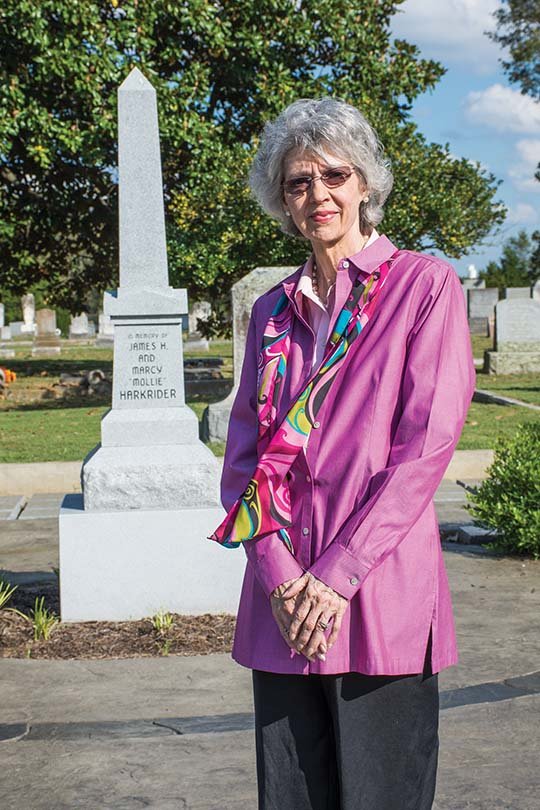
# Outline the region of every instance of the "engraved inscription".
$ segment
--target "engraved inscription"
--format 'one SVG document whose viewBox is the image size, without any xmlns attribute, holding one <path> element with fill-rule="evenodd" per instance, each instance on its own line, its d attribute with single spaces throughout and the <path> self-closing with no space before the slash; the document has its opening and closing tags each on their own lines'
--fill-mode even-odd
<svg viewBox="0 0 540 810">
<path fill-rule="evenodd" d="M 121 366 L 115 369 L 115 398 L 117 406 L 166 406 L 183 404 L 179 387 L 179 372 L 181 361 L 181 332 L 177 326 L 148 328 L 131 326 L 118 328 L 118 340 L 115 344 L 115 365 Z"/>
</svg>

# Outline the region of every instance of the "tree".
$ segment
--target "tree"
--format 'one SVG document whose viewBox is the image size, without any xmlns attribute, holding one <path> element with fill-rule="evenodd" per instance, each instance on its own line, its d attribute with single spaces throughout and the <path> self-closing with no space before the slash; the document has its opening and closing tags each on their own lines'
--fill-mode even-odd
<svg viewBox="0 0 540 810">
<path fill-rule="evenodd" d="M 532 286 L 540 276 L 539 256 L 540 252 L 540 231 L 535 231 L 530 238 L 525 230 L 521 230 L 517 235 L 510 238 L 504 243 L 501 258 L 498 262 L 493 261 L 489 262 L 485 270 L 480 272 L 480 278 L 485 279 L 487 287 L 499 287 L 501 294 L 505 287 L 518 286 Z"/>
<path fill-rule="evenodd" d="M 497 22 L 497 32 L 488 32 L 489 37 L 504 47 L 509 49 L 510 56 L 508 60 L 501 59 L 502 66 L 511 82 L 521 85 L 521 92 L 540 99 L 540 5 L 537 0 L 503 0 L 503 5 L 493 13 Z"/>
<path fill-rule="evenodd" d="M 47 285 L 51 302 L 81 310 L 89 287 L 103 288 L 116 284 L 117 253 L 116 184 L 116 89 L 136 63 L 157 89 L 171 276 L 173 284 L 187 286 L 190 297 L 211 299 L 215 312 L 213 331 L 229 328 L 228 299 L 231 284 L 257 265 L 298 265 L 306 259 L 306 243 L 286 237 L 257 207 L 246 189 L 247 170 L 264 123 L 297 97 L 335 96 L 358 106 L 375 126 L 394 164 L 395 182 L 383 229 L 397 244 L 419 250 L 440 250 L 457 259 L 479 243 L 504 219 L 504 208 L 493 200 L 499 183 L 479 166 L 451 156 L 448 145 L 429 144 L 409 118 L 413 99 L 434 87 L 445 71 L 439 63 L 422 59 L 416 46 L 390 38 L 389 23 L 402 0 L 189 0 L 182 2 L 129 0 L 5 0 L 0 11 L 0 100 L 4 113 L 0 120 L 0 249 L 4 258 L 0 268 L 0 286 L 20 292 L 36 283 Z"/>
</svg>

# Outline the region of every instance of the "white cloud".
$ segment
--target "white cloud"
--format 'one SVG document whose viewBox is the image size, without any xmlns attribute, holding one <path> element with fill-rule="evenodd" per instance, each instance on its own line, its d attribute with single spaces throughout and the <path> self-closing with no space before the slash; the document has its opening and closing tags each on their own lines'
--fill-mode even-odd
<svg viewBox="0 0 540 810">
<path fill-rule="evenodd" d="M 515 206 L 509 207 L 508 211 L 507 222 L 514 224 L 528 224 L 536 222 L 538 218 L 538 211 L 533 206 L 526 203 L 519 203 Z"/>
<path fill-rule="evenodd" d="M 516 148 L 519 160 L 510 166 L 508 173 L 515 187 L 521 191 L 540 193 L 540 182 L 535 179 L 534 175 L 540 162 L 540 139 L 521 139 L 516 144 Z"/>
<path fill-rule="evenodd" d="M 406 0 L 392 19 L 391 27 L 395 37 L 406 39 L 420 46 L 424 56 L 440 61 L 445 64 L 471 66 L 476 73 L 485 75 L 494 71 L 498 65 L 498 60 L 503 54 L 501 47 L 490 39 L 484 32 L 496 30 L 496 23 L 492 13 L 501 5 L 497 0 L 444 0 L 440 3 L 435 0 Z"/>
<path fill-rule="evenodd" d="M 481 91 L 472 91 L 468 93 L 464 103 L 465 118 L 473 125 L 483 125 L 501 132 L 540 133 L 540 103 L 516 90 L 497 83 Z"/>
</svg>

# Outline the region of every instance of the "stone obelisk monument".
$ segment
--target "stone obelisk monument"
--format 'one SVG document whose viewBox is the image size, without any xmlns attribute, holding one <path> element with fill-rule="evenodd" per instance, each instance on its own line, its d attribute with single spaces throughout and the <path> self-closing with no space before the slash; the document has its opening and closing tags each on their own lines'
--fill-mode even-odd
<svg viewBox="0 0 540 810">
<path fill-rule="evenodd" d="M 83 496 L 66 496 L 60 515 L 60 553 L 61 611 L 63 620 L 124 619 L 149 616 L 161 609 L 186 613 L 236 611 L 245 558 L 206 538 L 225 515 L 219 499 L 220 465 L 211 451 L 200 441 L 197 415 L 185 404 L 182 341 L 182 316 L 188 313 L 186 290 L 169 286 L 156 97 L 155 90 L 136 67 L 118 89 L 120 288 L 104 295 L 104 310 L 114 325 L 113 407 L 102 417 L 101 442 L 86 458 L 81 473 Z"/>
</svg>

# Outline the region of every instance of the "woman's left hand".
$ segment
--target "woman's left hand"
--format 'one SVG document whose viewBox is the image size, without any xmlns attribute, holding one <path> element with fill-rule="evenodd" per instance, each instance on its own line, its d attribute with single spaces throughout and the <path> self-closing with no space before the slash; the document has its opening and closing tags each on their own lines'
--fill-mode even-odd
<svg viewBox="0 0 540 810">
<path fill-rule="evenodd" d="M 293 597 L 304 591 L 302 598 L 297 604 L 290 624 L 288 636 L 293 647 L 307 656 L 311 656 L 325 638 L 324 631 L 317 623 L 321 620 L 328 624 L 333 619 L 332 629 L 326 643 L 327 649 L 331 648 L 337 638 L 342 622 L 342 618 L 349 603 L 347 599 L 343 597 L 327 585 L 315 577 L 308 571 L 303 576 L 298 578 L 283 592 L 282 597 L 286 599 Z"/>
</svg>

